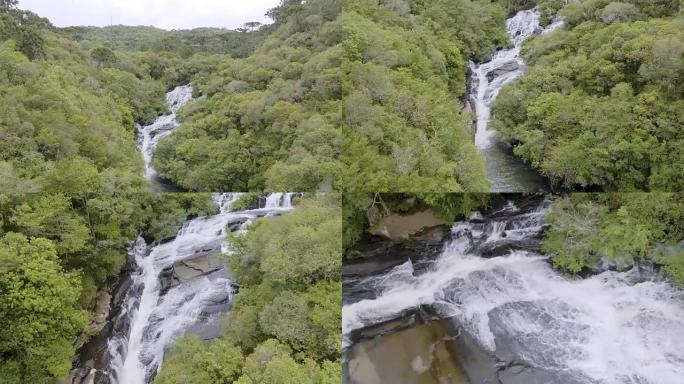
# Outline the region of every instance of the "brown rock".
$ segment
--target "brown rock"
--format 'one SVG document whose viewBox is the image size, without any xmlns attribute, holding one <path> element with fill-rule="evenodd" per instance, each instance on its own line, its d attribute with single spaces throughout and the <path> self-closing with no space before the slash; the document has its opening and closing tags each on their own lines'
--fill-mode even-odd
<svg viewBox="0 0 684 384">
<path fill-rule="evenodd" d="M 368 231 L 372 234 L 386 237 L 392 240 L 403 240 L 421 231 L 426 228 L 439 226 L 443 224 L 441 220 L 437 217 L 432 209 L 421 211 L 406 215 L 392 214 L 384 217 L 374 226 Z"/>
</svg>

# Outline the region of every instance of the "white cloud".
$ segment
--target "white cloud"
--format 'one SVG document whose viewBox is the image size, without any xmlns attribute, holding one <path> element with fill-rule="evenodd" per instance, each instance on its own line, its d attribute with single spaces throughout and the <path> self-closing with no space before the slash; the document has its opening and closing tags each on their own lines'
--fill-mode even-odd
<svg viewBox="0 0 684 384">
<path fill-rule="evenodd" d="M 78 25 L 87 25 L 104 26 L 112 24 L 137 25 L 152 25 L 166 29 L 186 29 L 200 27 L 224 27 L 234 29 L 249 21 L 271 22 L 264 15 L 268 10 L 278 5 L 281 0 L 19 0 L 19 8 L 27 9 L 51 20 L 53 24 L 60 27 Z"/>
</svg>

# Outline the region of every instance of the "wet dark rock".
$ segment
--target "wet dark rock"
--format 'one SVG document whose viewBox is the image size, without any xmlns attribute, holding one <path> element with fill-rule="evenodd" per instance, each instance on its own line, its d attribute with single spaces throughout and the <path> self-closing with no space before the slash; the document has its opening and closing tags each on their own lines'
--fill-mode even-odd
<svg viewBox="0 0 684 384">
<path fill-rule="evenodd" d="M 224 313 L 228 312 L 231 307 L 230 299 L 232 294 L 228 292 L 221 292 L 215 296 L 210 299 L 208 304 L 203 307 L 202 312 L 202 316 L 206 317 L 213 314 Z"/>
<path fill-rule="evenodd" d="M 504 238 L 504 239 L 479 245 L 473 252 L 474 253 L 487 258 L 507 255 L 514 251 L 526 251 L 536 253 L 541 253 L 541 241 L 534 239 L 528 238 L 517 240 L 511 240 Z"/>
<path fill-rule="evenodd" d="M 225 268 L 225 264 L 219 261 L 212 255 L 213 251 L 201 251 L 186 259 L 175 263 L 173 265 L 162 270 L 159 277 L 161 285 L 161 291 L 162 295 L 166 294 L 170 289 L 195 278 L 207 275 Z M 210 246 L 208 249 L 212 249 Z"/>
<path fill-rule="evenodd" d="M 384 322 L 373 324 L 367 327 L 359 328 L 351 331 L 348 338 L 354 343 L 360 342 L 364 340 L 370 340 L 376 337 L 397 332 L 417 325 L 426 323 L 431 321 L 437 319 L 436 315 L 432 309 L 428 306 L 420 306 L 422 307 L 409 309 L 399 314 L 395 317 Z"/>
<path fill-rule="evenodd" d="M 97 370 L 87 367 L 73 369 L 66 378 L 59 383 L 62 384 L 95 384 L 95 380 L 97 372 Z"/>
<path fill-rule="evenodd" d="M 161 284 L 161 294 L 163 295 L 167 293 L 170 289 L 180 285 L 180 280 L 175 274 L 174 270 L 174 266 L 172 266 L 162 270 L 159 277 Z"/>
<path fill-rule="evenodd" d="M 445 319 L 448 325 L 449 335 L 452 335 L 452 342 L 460 352 L 457 357 L 471 383 L 476 384 L 501 384 L 497 377 L 498 363 L 495 357 L 489 352 L 469 333 L 461 328 L 459 322 L 454 318 Z"/>
<path fill-rule="evenodd" d="M 574 384 L 596 384 L 596 382 L 577 372 L 569 371 L 558 371 L 535 367 L 530 367 L 523 364 L 514 364 L 499 371 L 497 375 L 501 384 L 549 384 L 553 383 Z"/>
<path fill-rule="evenodd" d="M 499 67 L 487 73 L 487 78 L 490 82 L 495 78 L 505 74 L 519 69 L 521 67 L 517 61 L 511 61 L 506 63 Z"/>
<path fill-rule="evenodd" d="M 230 221 L 227 225 L 227 227 L 230 232 L 234 232 L 238 230 L 243 224 L 249 220 L 247 217 L 241 217 Z"/>
<path fill-rule="evenodd" d="M 122 274 L 116 287 L 113 291 L 112 300 L 111 306 L 115 312 L 121 307 L 126 296 L 131 287 L 133 282 L 129 272 L 124 274 Z"/>
<path fill-rule="evenodd" d="M 403 241 L 397 242 L 378 236 L 367 235 L 363 240 L 346 252 L 345 257 L 348 261 L 343 264 L 343 276 L 353 276 L 375 274 L 384 271 L 411 260 L 415 272 L 419 273 L 441 254 L 444 244 L 450 240 L 451 232 L 447 226 L 444 225 L 425 229 Z"/>
</svg>

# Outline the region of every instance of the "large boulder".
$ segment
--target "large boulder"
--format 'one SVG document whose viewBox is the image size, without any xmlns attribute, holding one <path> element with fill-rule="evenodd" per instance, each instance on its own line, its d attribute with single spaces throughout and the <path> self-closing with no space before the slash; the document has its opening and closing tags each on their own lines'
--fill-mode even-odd
<svg viewBox="0 0 684 384">
<path fill-rule="evenodd" d="M 517 70 L 520 68 L 520 64 L 516 61 L 510 61 L 494 69 L 487 74 L 487 78 L 490 82 L 497 77 Z"/>
<path fill-rule="evenodd" d="M 369 231 L 373 235 L 383 236 L 391 240 L 400 241 L 408 238 L 413 235 L 422 231 L 426 228 L 435 227 L 444 224 L 436 215 L 432 209 L 428 209 L 408 214 L 390 214 L 380 219 Z"/>
<path fill-rule="evenodd" d="M 456 356 L 459 352 L 452 342 L 448 331 L 441 321 L 420 324 L 355 344 L 347 353 L 347 360 L 344 368 L 346 381 L 352 384 L 379 384 L 384 383 L 407 384 L 411 383 L 434 384 L 448 383 L 453 384 L 466 384 L 470 383 Z"/>
<path fill-rule="evenodd" d="M 217 260 L 213 255 L 213 251 L 200 251 L 188 258 L 177 262 L 165 269 L 160 274 L 161 287 L 162 295 L 169 291 L 168 290 L 185 282 L 201 276 L 208 275 L 217 271 L 224 269 L 225 264 Z"/>
</svg>

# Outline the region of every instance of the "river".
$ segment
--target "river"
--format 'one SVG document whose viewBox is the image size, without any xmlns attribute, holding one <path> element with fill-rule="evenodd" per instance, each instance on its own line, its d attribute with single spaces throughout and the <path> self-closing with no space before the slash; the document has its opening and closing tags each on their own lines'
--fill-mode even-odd
<svg viewBox="0 0 684 384">
<path fill-rule="evenodd" d="M 500 209 L 484 214 L 475 213 L 467 220 L 456 222 L 451 228 L 451 239 L 445 243 L 441 254 L 433 259 L 422 260 L 420 269 L 410 261 L 371 275 L 345 279 L 345 304 L 343 308 L 343 331 L 347 355 L 363 360 L 363 356 L 353 351 L 359 340 L 359 331 L 407 316 L 411 311 L 426 313 L 451 324 L 451 337 L 446 339 L 461 351 L 460 362 L 473 384 L 561 383 L 568 384 L 681 384 L 684 370 L 684 295 L 647 266 L 639 266 L 625 272 L 607 270 L 585 278 L 568 278 L 555 271 L 541 251 L 541 234 L 545 227 L 544 218 L 548 203 L 542 200 L 522 207 L 510 201 Z M 367 360 L 352 367 L 369 366 Z M 381 334 L 388 334 L 386 325 Z M 376 335 L 373 344 L 380 344 Z"/>
<path fill-rule="evenodd" d="M 192 95 L 193 89 L 191 85 L 186 85 L 177 87 L 166 94 L 166 100 L 171 114 L 159 116 L 152 124 L 145 126 L 136 125 L 136 129 L 138 141 L 138 147 L 143 157 L 145 166 L 144 173 L 145 178 L 150 182 L 152 191 L 161 192 L 170 192 L 179 191 L 178 187 L 174 185 L 160 175 L 152 166 L 155 149 L 160 139 L 169 135 L 180 126 L 176 117 L 176 112 L 183 106 L 192 100 Z"/>
<path fill-rule="evenodd" d="M 494 131 L 488 128 L 491 116 L 491 105 L 500 91 L 505 85 L 518 78 L 525 72 L 525 65 L 521 57 L 521 49 L 523 41 L 529 37 L 541 33 L 546 33 L 559 28 L 564 23 L 558 19 L 543 29 L 539 25 L 540 16 L 538 10 L 534 9 L 519 12 L 507 20 L 506 25 L 507 31 L 514 45 L 512 48 L 497 51 L 490 61 L 476 65 L 472 62 L 468 63 L 471 76 L 469 98 L 473 104 L 477 117 L 475 143 L 485 158 L 487 175 L 492 187 L 492 192 L 531 192 L 543 190 L 548 190 L 548 184 L 546 180 L 529 166 L 512 154 L 510 150 L 498 140 Z"/>
<path fill-rule="evenodd" d="M 242 211 L 232 211 L 231 205 L 241 195 L 236 193 L 214 194 L 214 200 L 221 211 L 216 215 L 196 218 L 185 222 L 174 238 L 161 244 L 148 244 L 140 237 L 130 249 L 130 254 L 135 260 L 136 269 L 130 276 L 130 286 L 120 308 L 113 309 L 117 314 L 112 320 L 112 331 L 106 342 L 107 363 L 104 372 L 110 383 L 117 384 L 144 384 L 150 382 L 161 367 L 165 350 L 174 338 L 189 331 L 205 338 L 211 338 L 220 336 L 219 318 L 229 311 L 234 289 L 234 285 L 226 264 L 215 257 L 218 253 L 231 254 L 230 246 L 225 239 L 227 226 L 234 232 L 244 231 L 251 222 L 258 217 L 277 215 L 291 210 L 293 193 L 270 193 L 261 208 Z"/>
</svg>

